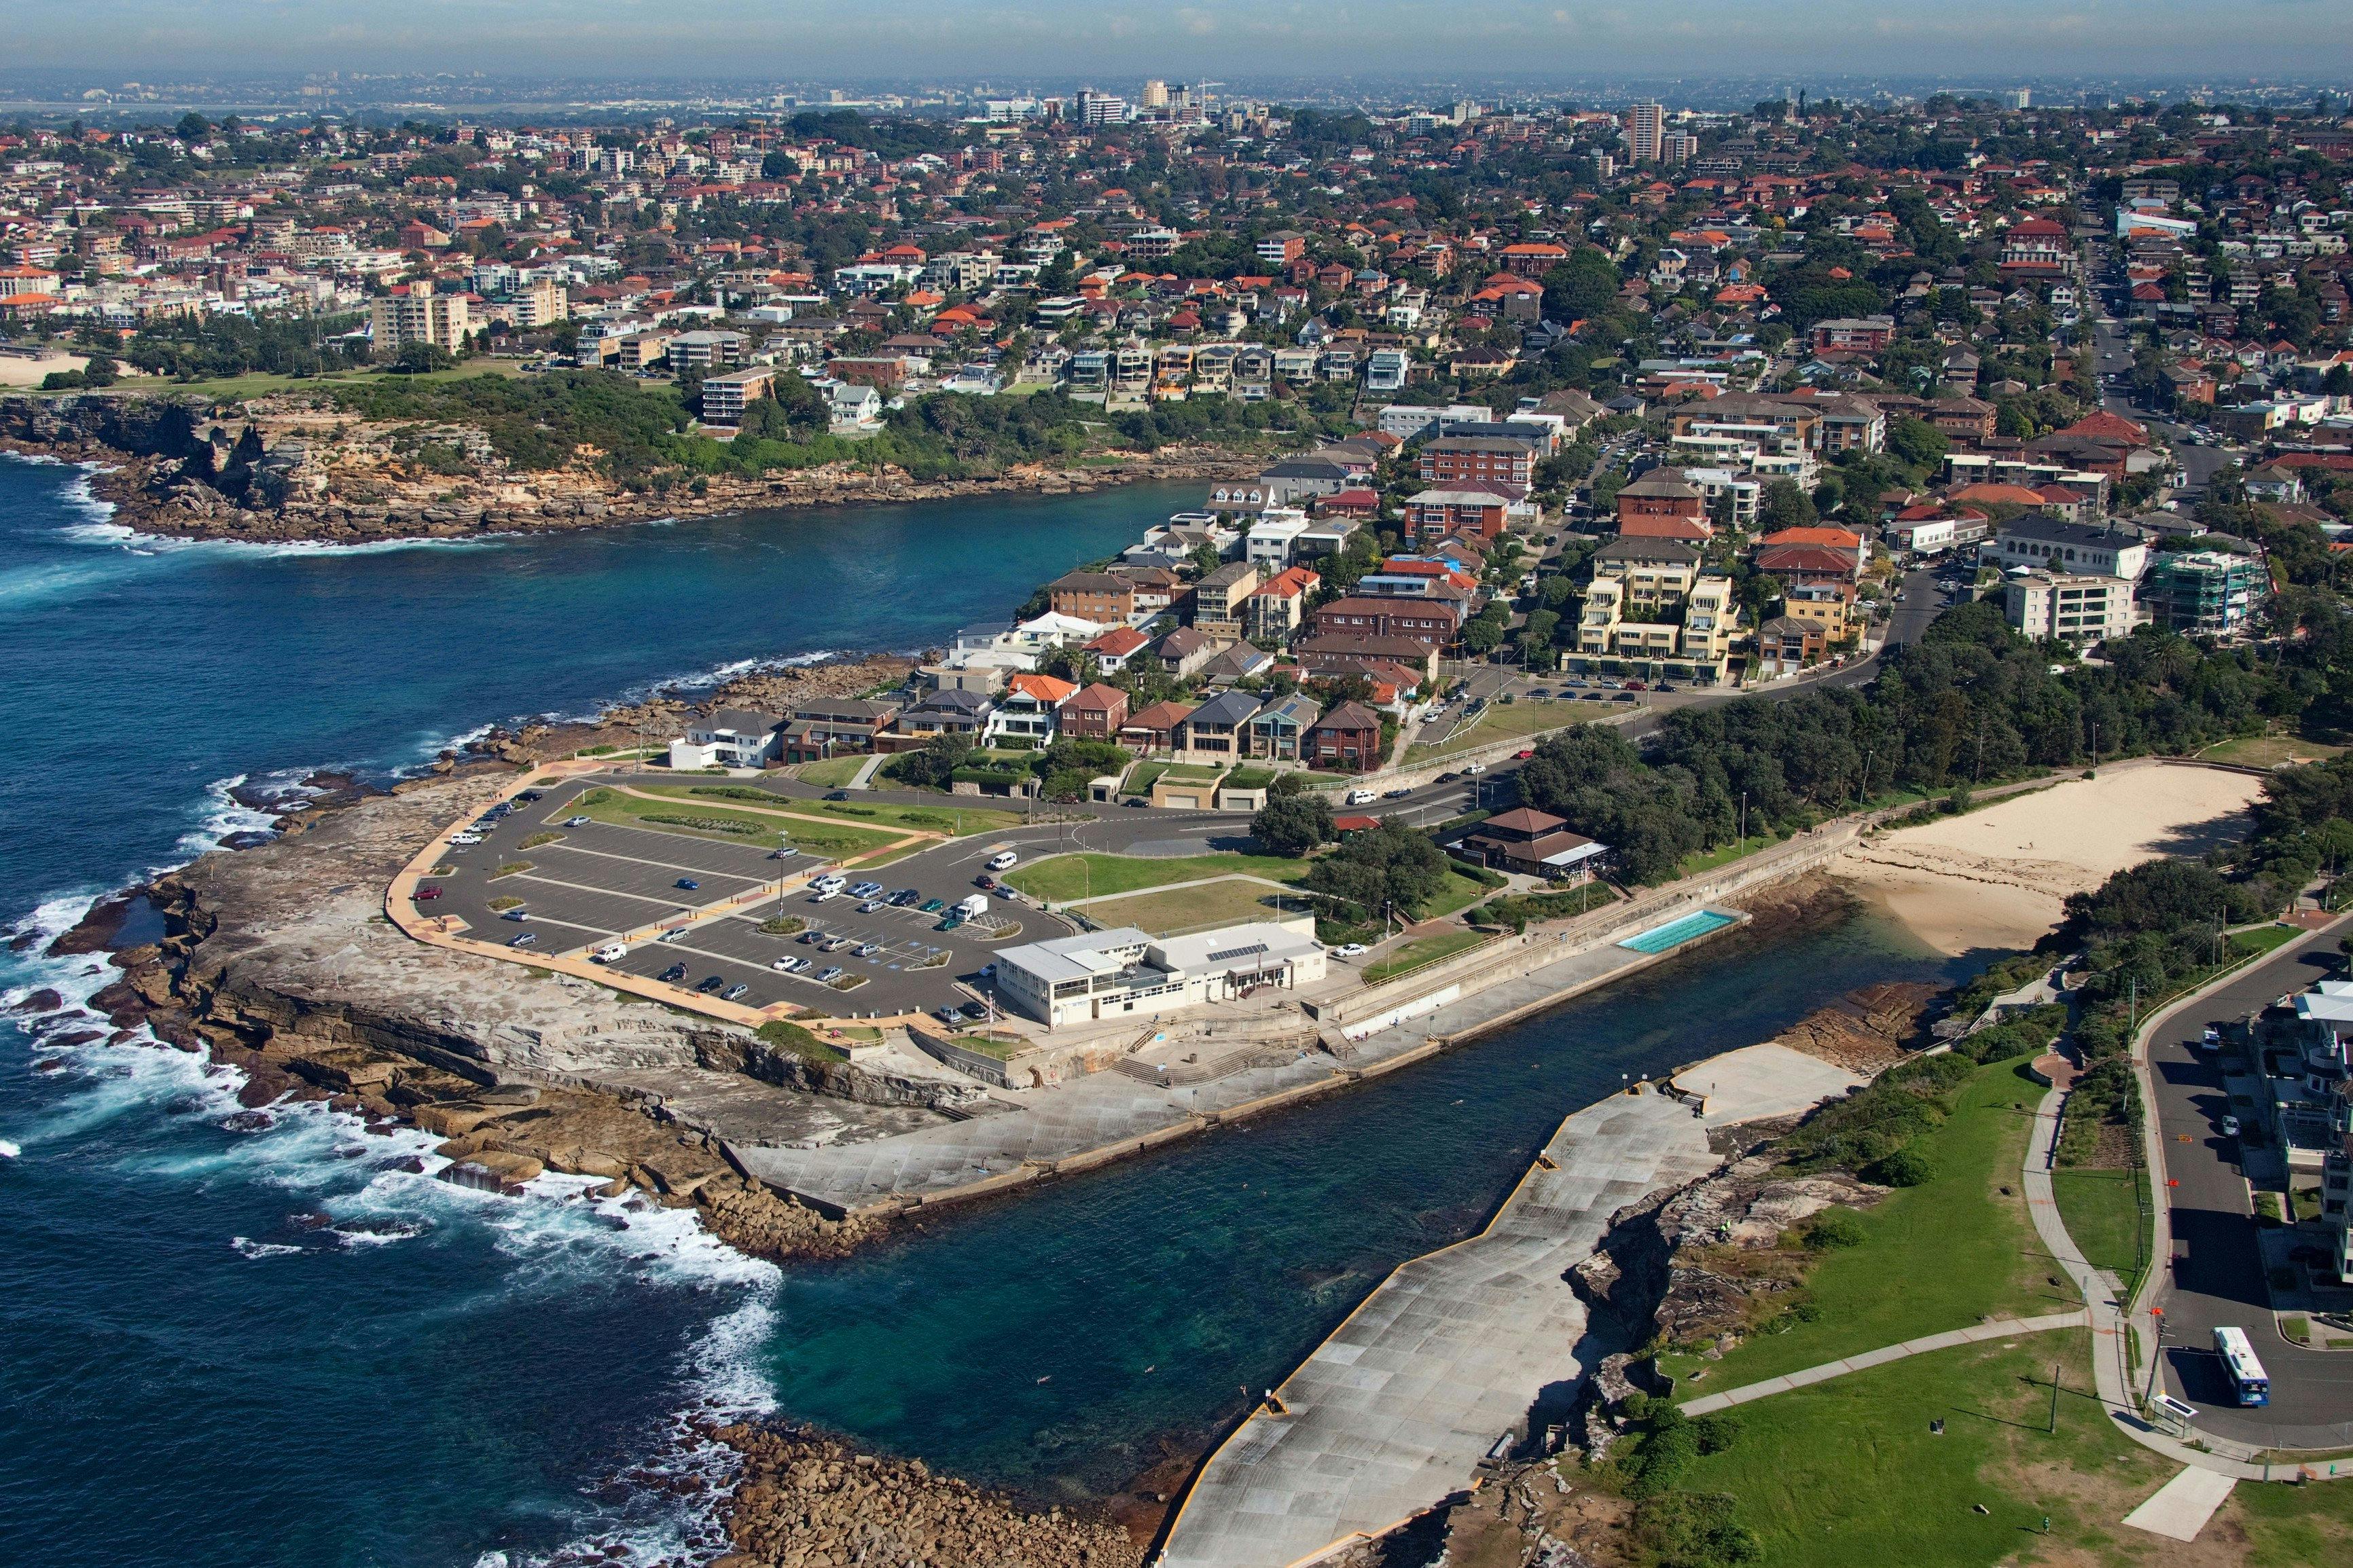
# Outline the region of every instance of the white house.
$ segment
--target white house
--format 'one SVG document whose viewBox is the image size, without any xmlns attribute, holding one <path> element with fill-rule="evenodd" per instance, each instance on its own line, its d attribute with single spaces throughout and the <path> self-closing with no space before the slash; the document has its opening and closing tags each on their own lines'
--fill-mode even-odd
<svg viewBox="0 0 2353 1568">
<path fill-rule="evenodd" d="M 779 734 L 784 721 L 781 717 L 754 710 L 722 709 L 708 716 L 691 721 L 683 736 L 672 740 L 670 746 L 670 766 L 675 770 L 699 770 L 715 766 L 758 767 L 780 755 Z"/>
</svg>

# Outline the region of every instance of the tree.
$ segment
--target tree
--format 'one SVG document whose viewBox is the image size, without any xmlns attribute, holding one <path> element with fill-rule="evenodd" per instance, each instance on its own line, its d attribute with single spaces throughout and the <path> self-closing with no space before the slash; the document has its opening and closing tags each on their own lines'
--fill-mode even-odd
<svg viewBox="0 0 2353 1568">
<path fill-rule="evenodd" d="M 1886 449 L 1912 468 L 1932 470 L 1943 461 L 1949 448 L 1949 442 L 1943 433 L 1926 422 L 1915 418 L 1905 417 L 1891 422 L 1885 434 Z"/>
<path fill-rule="evenodd" d="M 969 736 L 944 731 L 928 739 L 923 747 L 915 751 L 900 753 L 888 766 L 889 776 L 922 787 L 946 789 L 953 781 L 953 774 L 966 763 L 973 747 Z"/>
<path fill-rule="evenodd" d="M 1335 837 L 1335 818 L 1328 795 L 1321 792 L 1289 794 L 1273 797 L 1252 817 L 1250 834 L 1264 852 L 1294 858 L 1302 857 Z"/>
<path fill-rule="evenodd" d="M 1446 858 L 1427 837 L 1394 818 L 1386 818 L 1378 827 L 1351 836 L 1335 852 L 1317 861 L 1301 885 L 1374 918 L 1390 910 L 1407 914 L 1437 893 L 1447 875 Z"/>
<path fill-rule="evenodd" d="M 1810 525 L 1817 521 L 1818 515 L 1811 499 L 1792 479 L 1779 479 L 1769 482 L 1765 489 L 1760 509 L 1760 527 L 1767 531 Z"/>
<path fill-rule="evenodd" d="M 1564 322 L 1603 315 L 1614 305 L 1621 282 L 1617 265 L 1600 249 L 1588 246 L 1577 247 L 1566 260 L 1547 272 L 1544 279 L 1544 307 L 1548 318 Z"/>
<path fill-rule="evenodd" d="M 91 387 L 103 387 L 114 384 L 120 379 L 119 367 L 114 360 L 103 354 L 95 354 L 90 358 L 82 373 L 84 384 Z"/>
<path fill-rule="evenodd" d="M 422 342 L 412 342 L 401 345 L 395 356 L 390 368 L 397 374 L 422 374 L 448 368 L 453 362 L 448 352 L 436 345 Z"/>
</svg>

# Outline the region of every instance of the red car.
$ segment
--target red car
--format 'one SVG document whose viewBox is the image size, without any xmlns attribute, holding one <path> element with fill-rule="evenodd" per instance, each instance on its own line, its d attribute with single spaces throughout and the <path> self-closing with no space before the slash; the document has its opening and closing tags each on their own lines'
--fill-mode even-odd
<svg viewBox="0 0 2353 1568">
<path fill-rule="evenodd" d="M 420 902 L 440 899 L 443 890 L 438 886 L 424 886 L 418 888 L 414 895 L 414 901 Z"/>
<path fill-rule="evenodd" d="M 1524 761 L 1533 758 L 1536 752 L 1532 749 L 1523 749 L 1514 753 L 1514 759 Z"/>
</svg>

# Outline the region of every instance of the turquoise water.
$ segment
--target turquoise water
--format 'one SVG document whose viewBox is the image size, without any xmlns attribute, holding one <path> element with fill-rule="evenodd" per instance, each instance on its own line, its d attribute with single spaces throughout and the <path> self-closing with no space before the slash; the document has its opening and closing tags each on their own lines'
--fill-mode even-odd
<svg viewBox="0 0 2353 1568">
<path fill-rule="evenodd" d="M 510 1203 L 387 1166 L 431 1140 L 369 1137 L 313 1106 L 233 1131 L 235 1080 L 180 1054 L 132 1045 L 0 1046 L 0 1136 L 23 1147 L 0 1171 L 0 1561 L 115 1568 L 422 1568 L 696 1560 L 710 1553 L 709 1510 L 651 1480 L 708 1462 L 679 1426 L 687 1414 L 789 1414 L 978 1478 L 1071 1496 L 1101 1495 L 1164 1456 L 1189 1458 L 1240 1408 L 1240 1389 L 1278 1378 L 1395 1263 L 1475 1229 L 1562 1115 L 1620 1082 L 1765 1036 L 1846 988 L 1941 968 L 1861 916 L 1797 936 L 1740 934 L 1407 1074 L 1014 1199 L 933 1218 L 851 1260 L 778 1268 L 734 1258 L 668 1215 L 546 1194 Z M 1138 490 L 1055 501 L 810 513 L 357 554 L 154 544 L 105 527 L 65 469 L 0 461 L 0 714 L 20 746 L 0 780 L 0 912 L 33 931 L 60 930 L 93 895 L 193 852 L 240 816 L 222 802 L 226 781 L 336 764 L 381 773 L 416 763 L 454 733 L 754 658 L 922 643 L 1014 605 L 1039 578 L 1108 552 L 1190 496 Z M 0 1001 L 40 984 L 82 996 L 107 976 L 86 963 L 0 952 Z"/>
<path fill-rule="evenodd" d="M 1619 946 L 1649 954 L 1662 953 L 1677 946 L 1736 923 L 1736 918 L 1711 911 L 1702 910 L 1620 942 Z"/>
</svg>

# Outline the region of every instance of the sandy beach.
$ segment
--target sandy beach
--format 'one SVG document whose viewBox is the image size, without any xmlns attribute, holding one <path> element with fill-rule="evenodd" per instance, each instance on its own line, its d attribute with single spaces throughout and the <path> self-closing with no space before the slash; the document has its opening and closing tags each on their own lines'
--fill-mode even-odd
<svg viewBox="0 0 2353 1568">
<path fill-rule="evenodd" d="M 2104 767 L 2094 780 L 2072 779 L 1963 816 L 1890 833 L 1856 847 L 1833 869 L 1939 951 L 1957 954 L 1978 949 L 2029 947 L 2060 921 L 2066 895 L 2095 887 L 2114 871 L 2163 855 L 2198 855 L 2245 834 L 2250 805 L 2260 798 L 2263 781 L 2255 775 L 2164 763 L 2137 762 Z"/>
</svg>

